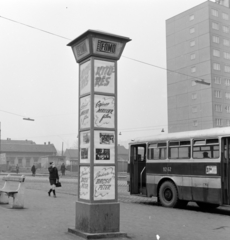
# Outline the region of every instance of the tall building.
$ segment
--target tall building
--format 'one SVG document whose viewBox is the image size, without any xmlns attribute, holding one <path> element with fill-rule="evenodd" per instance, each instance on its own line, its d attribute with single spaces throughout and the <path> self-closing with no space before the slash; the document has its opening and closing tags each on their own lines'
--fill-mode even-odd
<svg viewBox="0 0 230 240">
<path fill-rule="evenodd" d="M 167 20 L 166 25 L 167 55 L 167 68 L 168 112 L 168 132 L 176 132 L 205 129 L 215 127 L 230 126 L 230 4 L 229 0 L 216 0 L 215 2 L 207 1 Z M 202 80 L 205 83 L 210 83 L 210 85 L 202 84 Z"/>
</svg>

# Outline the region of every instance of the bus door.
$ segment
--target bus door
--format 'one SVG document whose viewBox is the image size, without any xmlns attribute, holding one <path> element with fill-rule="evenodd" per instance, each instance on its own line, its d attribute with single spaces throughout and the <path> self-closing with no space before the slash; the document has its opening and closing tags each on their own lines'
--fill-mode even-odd
<svg viewBox="0 0 230 240">
<path fill-rule="evenodd" d="M 222 142 L 221 157 L 221 176 L 222 194 L 223 204 L 230 205 L 230 138 L 228 137 L 224 138 L 222 138 Z"/>
<path fill-rule="evenodd" d="M 146 191 L 146 144 L 143 144 L 139 145 L 131 145 L 130 164 L 130 193 L 133 194 L 144 194 Z"/>
</svg>

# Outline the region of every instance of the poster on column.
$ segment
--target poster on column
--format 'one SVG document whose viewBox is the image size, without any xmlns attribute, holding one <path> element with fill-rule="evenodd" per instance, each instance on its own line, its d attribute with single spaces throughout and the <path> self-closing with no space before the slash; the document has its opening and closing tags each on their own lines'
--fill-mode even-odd
<svg viewBox="0 0 230 240">
<path fill-rule="evenodd" d="M 79 183 L 80 191 L 80 199 L 84 199 L 89 200 L 90 198 L 90 167 L 85 166 L 81 166 L 80 169 L 80 185 Z"/>
<path fill-rule="evenodd" d="M 91 75 L 91 66 L 90 61 L 88 61 L 80 65 L 80 82 L 79 80 L 80 84 L 80 96 L 82 95 L 90 92 Z"/>
<path fill-rule="evenodd" d="M 88 131 L 84 131 L 86 132 L 81 132 L 80 135 L 80 163 L 90 163 L 90 132 Z"/>
<path fill-rule="evenodd" d="M 80 129 L 89 128 L 90 126 L 90 96 L 87 96 L 80 99 Z"/>
<path fill-rule="evenodd" d="M 115 199 L 115 167 L 113 166 L 97 166 L 95 167 L 94 168 L 94 199 L 95 201 L 100 200 L 111 200 Z"/>
<path fill-rule="evenodd" d="M 113 62 L 104 61 L 98 60 L 94 60 L 94 91 L 97 92 L 114 93 L 115 89 L 115 63 Z"/>
<path fill-rule="evenodd" d="M 116 162 L 115 161 L 115 132 L 111 131 L 105 131 L 99 130 L 101 131 L 94 131 L 94 162 L 95 164 L 100 163 L 105 163 L 107 164 Z"/>
<path fill-rule="evenodd" d="M 106 96 L 96 95 L 94 97 L 94 126 L 97 127 L 110 128 L 114 128 L 115 124 L 115 98 L 110 96 Z"/>
</svg>

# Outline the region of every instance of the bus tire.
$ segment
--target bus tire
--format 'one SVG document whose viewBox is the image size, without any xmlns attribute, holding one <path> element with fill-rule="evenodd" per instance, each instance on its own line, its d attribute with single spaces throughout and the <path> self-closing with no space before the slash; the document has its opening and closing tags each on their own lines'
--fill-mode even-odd
<svg viewBox="0 0 230 240">
<path fill-rule="evenodd" d="M 162 206 L 167 207 L 172 207 L 170 208 L 176 207 L 176 206 L 178 203 L 178 194 L 176 186 L 171 182 L 170 181 L 166 181 L 162 183 L 159 190 L 159 200 Z"/>
<path fill-rule="evenodd" d="M 219 204 L 215 204 L 202 202 L 196 202 L 198 206 L 204 210 L 213 210 L 219 207 L 220 205 Z"/>
</svg>

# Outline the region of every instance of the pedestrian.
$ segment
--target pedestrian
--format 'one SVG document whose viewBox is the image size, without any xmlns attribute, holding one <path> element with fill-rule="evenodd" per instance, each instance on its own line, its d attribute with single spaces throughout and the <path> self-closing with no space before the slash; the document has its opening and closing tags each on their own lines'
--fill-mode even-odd
<svg viewBox="0 0 230 240">
<path fill-rule="evenodd" d="M 36 168 L 34 164 L 31 168 L 32 174 L 32 176 L 35 176 L 36 172 Z"/>
<path fill-rule="evenodd" d="M 66 175 L 65 174 L 65 172 L 66 168 L 64 163 L 62 163 L 61 168 L 62 176 Z"/>
<path fill-rule="evenodd" d="M 19 165 L 17 163 L 16 168 L 16 172 L 18 175 L 19 171 Z"/>
<path fill-rule="evenodd" d="M 56 199 L 56 194 L 55 190 L 56 184 L 59 180 L 59 177 L 57 168 L 56 168 L 54 163 L 52 162 L 50 162 L 50 165 L 48 169 L 49 173 L 49 179 L 51 188 L 50 189 L 48 193 L 49 197 L 52 191 L 53 193 L 53 195 Z"/>
</svg>

